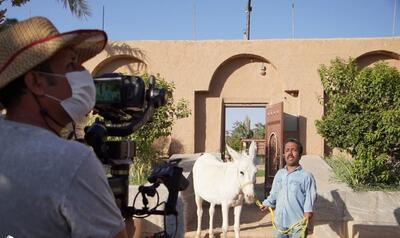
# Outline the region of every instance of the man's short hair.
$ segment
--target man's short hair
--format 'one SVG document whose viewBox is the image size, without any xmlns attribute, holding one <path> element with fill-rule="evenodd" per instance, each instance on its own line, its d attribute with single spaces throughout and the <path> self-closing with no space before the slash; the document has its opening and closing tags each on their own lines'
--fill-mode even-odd
<svg viewBox="0 0 400 238">
<path fill-rule="evenodd" d="M 23 94 L 25 94 L 25 90 L 26 86 L 24 82 L 24 75 L 22 75 L 7 85 L 2 89 L 0 91 L 0 102 L 5 109 L 7 109 L 14 103 L 18 101 Z"/>
<path fill-rule="evenodd" d="M 303 147 L 299 140 L 298 140 L 294 138 L 291 138 L 287 139 L 284 145 L 286 146 L 287 143 L 291 142 L 296 144 L 300 155 L 302 155 L 303 151 Z"/>
</svg>

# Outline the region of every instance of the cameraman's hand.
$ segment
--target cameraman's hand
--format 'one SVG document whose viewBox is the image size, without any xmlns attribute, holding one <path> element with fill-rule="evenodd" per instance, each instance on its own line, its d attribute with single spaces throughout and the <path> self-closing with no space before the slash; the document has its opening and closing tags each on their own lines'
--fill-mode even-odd
<svg viewBox="0 0 400 238">
<path fill-rule="evenodd" d="M 132 218 L 128 218 L 126 219 L 125 220 L 125 228 L 127 235 L 128 238 L 133 238 L 134 236 L 135 229 L 134 224 L 134 222 Z"/>
<path fill-rule="evenodd" d="M 134 236 L 134 231 L 135 231 L 133 219 L 132 218 L 129 218 L 125 219 L 125 229 L 121 230 L 119 233 L 112 237 L 115 238 L 133 238 Z"/>
</svg>

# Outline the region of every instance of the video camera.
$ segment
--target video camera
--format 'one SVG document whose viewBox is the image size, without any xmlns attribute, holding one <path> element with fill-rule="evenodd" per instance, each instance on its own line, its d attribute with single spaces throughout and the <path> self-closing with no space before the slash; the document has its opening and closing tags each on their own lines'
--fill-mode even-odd
<svg viewBox="0 0 400 238">
<path fill-rule="evenodd" d="M 96 154 L 103 164 L 109 166 L 111 175 L 108 179 L 109 183 L 122 214 L 125 218 L 137 215 L 168 215 L 172 214 L 177 215 L 176 206 L 178 192 L 184 190 L 188 185 L 188 181 L 182 174 L 182 168 L 176 166 L 180 161 L 171 161 L 153 170 L 148 180 L 153 185 L 149 186 L 140 186 L 138 194 L 142 194 L 143 202 L 144 205 L 142 209 L 137 209 L 133 206 L 129 206 L 128 202 L 129 180 L 129 169 L 136 153 L 136 149 L 135 142 L 131 140 L 124 141 L 114 140 L 110 140 L 110 137 L 122 137 L 130 135 L 150 120 L 156 109 L 167 103 L 167 93 L 165 89 L 156 87 L 156 81 L 154 76 L 150 76 L 147 89 L 144 81 L 141 77 L 125 75 L 118 73 L 111 73 L 109 74 L 104 74 L 94 79 L 96 90 L 96 100 L 95 111 L 104 119 L 98 119 L 91 125 L 85 128 L 85 141 L 88 145 L 92 146 Z M 164 210 L 157 210 L 159 204 L 154 208 L 150 210 L 147 206 L 147 196 L 154 196 L 156 189 L 162 183 L 168 188 L 168 198 L 165 204 Z"/>
</svg>

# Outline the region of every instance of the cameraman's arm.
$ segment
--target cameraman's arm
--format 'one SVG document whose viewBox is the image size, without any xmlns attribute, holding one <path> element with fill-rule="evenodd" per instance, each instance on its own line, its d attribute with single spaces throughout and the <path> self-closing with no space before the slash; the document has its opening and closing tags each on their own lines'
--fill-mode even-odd
<svg viewBox="0 0 400 238">
<path fill-rule="evenodd" d="M 132 218 L 129 218 L 125 220 L 125 229 L 122 230 L 117 234 L 112 238 L 133 238 L 134 234 L 134 223 Z"/>
<path fill-rule="evenodd" d="M 112 237 L 115 238 L 128 238 L 127 233 L 125 229 L 122 230 L 117 234 L 114 236 Z M 133 238 L 131 237 L 133 236 L 129 237 L 129 238 Z"/>
</svg>

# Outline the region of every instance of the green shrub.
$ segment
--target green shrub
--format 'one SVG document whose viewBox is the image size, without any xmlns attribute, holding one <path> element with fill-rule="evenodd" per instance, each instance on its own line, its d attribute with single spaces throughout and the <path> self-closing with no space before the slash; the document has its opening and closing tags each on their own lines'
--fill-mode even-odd
<svg viewBox="0 0 400 238">
<path fill-rule="evenodd" d="M 157 138 L 165 136 L 171 136 L 172 128 L 176 120 L 190 116 L 191 112 L 188 106 L 188 101 L 184 99 L 180 99 L 175 104 L 173 94 L 175 87 L 174 82 L 169 82 L 157 75 L 156 78 L 156 87 L 160 87 L 166 89 L 168 92 L 168 99 L 166 104 L 156 110 L 151 120 L 145 124 L 127 138 L 136 142 L 137 155 L 134 159 L 130 173 L 132 183 L 140 183 L 144 182 L 153 167 L 159 163 L 157 160 L 160 156 L 161 152 L 154 149 L 152 145 Z M 142 78 L 148 86 L 149 74 L 138 75 Z"/>
<path fill-rule="evenodd" d="M 145 183 L 147 178 L 150 174 L 151 171 L 153 167 L 156 162 L 155 161 L 158 157 L 159 152 L 154 149 L 151 145 L 146 143 L 136 147 L 138 148 L 136 156 L 132 162 L 130 169 L 130 184 L 141 184 Z"/>
<path fill-rule="evenodd" d="M 330 147 L 343 150 L 350 154 L 354 160 L 351 171 L 352 183 L 370 186 L 396 186 L 400 184 L 399 168 L 400 154 L 400 74 L 398 70 L 382 62 L 360 70 L 353 60 L 345 61 L 338 59 L 331 61 L 331 66 L 322 65 L 319 71 L 325 95 L 324 105 L 326 113 L 322 118 L 316 122 L 318 133 L 322 135 Z"/>
<path fill-rule="evenodd" d="M 327 163 L 332 169 L 334 176 L 335 179 L 339 181 L 343 182 L 347 184 L 351 187 L 354 188 L 359 186 L 360 185 L 356 178 L 354 177 L 355 171 L 355 167 L 352 162 L 352 161 L 347 159 L 343 157 L 334 157 L 330 156 L 325 158 L 325 160 Z"/>
<path fill-rule="evenodd" d="M 256 177 L 265 177 L 265 170 L 258 170 L 256 174 Z"/>
<path fill-rule="evenodd" d="M 390 170 L 391 165 L 386 168 L 382 168 L 381 166 L 377 166 L 373 163 L 383 164 L 385 160 L 382 156 L 376 160 L 368 160 L 369 166 L 367 164 L 366 166 L 359 164 L 360 161 L 351 160 L 340 156 L 330 156 L 324 158 L 327 163 L 332 169 L 332 171 L 336 180 L 347 184 L 353 189 L 357 191 L 376 190 L 392 191 L 400 189 L 400 183 L 387 183 L 377 182 L 383 178 L 375 178 L 375 174 L 380 174 L 386 180 L 394 179 L 389 177 L 385 177 L 390 174 L 394 177 L 396 173 Z M 383 173 L 379 171 L 373 171 L 377 168 L 383 169 Z M 399 172 L 399 168 L 397 168 L 397 172 Z M 369 182 L 365 180 L 369 178 Z"/>
</svg>

